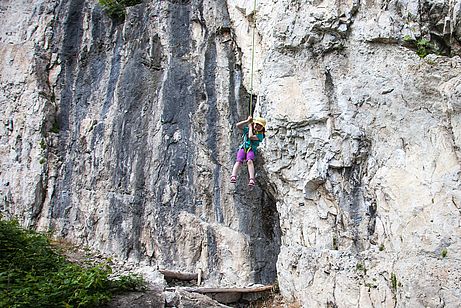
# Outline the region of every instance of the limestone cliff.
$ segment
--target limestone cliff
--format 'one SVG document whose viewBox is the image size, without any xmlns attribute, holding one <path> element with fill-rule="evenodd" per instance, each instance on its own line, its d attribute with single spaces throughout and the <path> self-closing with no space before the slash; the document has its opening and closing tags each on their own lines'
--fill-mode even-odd
<svg viewBox="0 0 461 308">
<path fill-rule="evenodd" d="M 147 267 L 192 272 L 203 271 L 207 286 L 243 286 L 253 283 L 278 283 L 283 297 L 307 307 L 456 307 L 460 305 L 461 193 L 460 189 L 461 101 L 461 1 L 332 1 L 258 0 L 255 13 L 252 0 L 191 0 L 147 1 L 128 8 L 125 20 L 113 20 L 94 0 L 1 1 L 0 50 L 0 107 L 3 124 L 0 135 L 0 176 L 1 212 L 8 217 L 17 216 L 24 225 L 53 232 L 76 243 Z M 254 88 L 258 98 L 255 113 L 268 119 L 268 132 L 256 162 L 258 187 L 249 192 L 244 169 L 235 188 L 228 181 L 240 135 L 233 125 L 248 116 L 253 26 L 255 30 Z"/>
</svg>

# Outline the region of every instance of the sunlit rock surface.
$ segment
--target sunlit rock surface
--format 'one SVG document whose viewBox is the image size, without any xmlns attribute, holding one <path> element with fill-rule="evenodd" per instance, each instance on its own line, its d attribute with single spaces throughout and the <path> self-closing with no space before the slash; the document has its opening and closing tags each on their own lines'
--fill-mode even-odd
<svg viewBox="0 0 461 308">
<path fill-rule="evenodd" d="M 147 1 L 127 9 L 125 21 L 112 20 L 94 0 L 45 1 L 3 1 L 0 5 L 0 105 L 2 123 L 0 137 L 0 177 L 1 211 L 6 217 L 17 217 L 24 225 L 53 231 L 55 235 L 144 267 L 203 273 L 205 286 L 238 286 L 277 283 L 284 298 L 307 307 L 460 307 L 460 228 L 461 62 L 460 58 L 461 16 L 460 1 L 320 2 L 259 0 L 254 13 L 254 1 Z M 241 171 L 236 188 L 228 181 L 240 135 L 233 125 L 248 116 L 248 99 L 252 90 L 258 97 L 255 113 L 268 119 L 267 133 L 256 161 L 258 188 L 249 191 L 246 170 Z"/>
</svg>

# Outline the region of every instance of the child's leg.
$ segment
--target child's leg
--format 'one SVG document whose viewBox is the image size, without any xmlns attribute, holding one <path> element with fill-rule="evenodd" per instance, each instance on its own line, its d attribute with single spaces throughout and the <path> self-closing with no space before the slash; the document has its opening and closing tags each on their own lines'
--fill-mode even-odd
<svg viewBox="0 0 461 308">
<path fill-rule="evenodd" d="M 232 177 L 236 177 L 239 169 L 242 164 L 242 162 L 238 161 L 236 161 L 233 167 L 232 173 Z"/>
<path fill-rule="evenodd" d="M 244 149 L 239 149 L 236 156 L 236 161 L 233 168 L 232 173 L 232 177 L 236 177 L 239 169 L 246 157 L 246 153 L 245 153 Z"/>
<path fill-rule="evenodd" d="M 247 153 L 246 158 L 247 158 L 247 162 L 249 177 L 250 179 L 254 179 L 255 177 L 255 173 L 254 164 L 253 162 L 255 158 L 254 152 L 251 150 Z"/>
<path fill-rule="evenodd" d="M 249 177 L 250 179 L 254 179 L 255 176 L 255 172 L 253 160 L 247 160 L 247 162 Z"/>
</svg>

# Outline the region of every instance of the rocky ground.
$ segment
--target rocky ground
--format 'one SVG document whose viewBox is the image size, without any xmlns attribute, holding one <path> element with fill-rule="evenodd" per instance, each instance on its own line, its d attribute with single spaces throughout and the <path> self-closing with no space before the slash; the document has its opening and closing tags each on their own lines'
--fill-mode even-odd
<svg viewBox="0 0 461 308">
<path fill-rule="evenodd" d="M 104 308 L 147 308 L 170 307 L 185 307 L 189 308 L 200 307 L 236 307 L 234 308 L 247 307 L 261 308 L 282 307 L 292 308 L 301 307 L 297 304 L 285 303 L 282 297 L 277 292 L 268 292 L 264 294 L 251 294 L 243 296 L 237 302 L 232 302 L 231 296 L 222 296 L 216 300 L 209 296 L 197 293 L 188 292 L 182 289 L 184 287 L 196 287 L 197 281 L 187 282 L 175 280 L 165 279 L 160 272 L 154 269 L 125 261 L 121 261 L 97 252 L 94 252 L 84 247 L 78 247 L 68 242 L 61 240 L 57 240 L 52 243 L 56 247 L 64 254 L 69 261 L 82 265 L 107 263 L 112 269 L 113 273 L 111 276 L 115 279 L 121 275 L 138 274 L 142 276 L 147 282 L 147 289 L 143 291 L 137 291 L 120 294 L 114 296 L 111 302 L 104 306 Z M 219 301 L 228 303 L 222 305 Z"/>
</svg>

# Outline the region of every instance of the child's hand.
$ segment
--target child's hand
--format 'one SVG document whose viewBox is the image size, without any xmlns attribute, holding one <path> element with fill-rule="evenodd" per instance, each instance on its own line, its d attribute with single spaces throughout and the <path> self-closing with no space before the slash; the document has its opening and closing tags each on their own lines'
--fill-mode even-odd
<svg viewBox="0 0 461 308">
<path fill-rule="evenodd" d="M 252 123 L 253 119 L 252 116 L 248 116 L 247 123 Z"/>
</svg>

